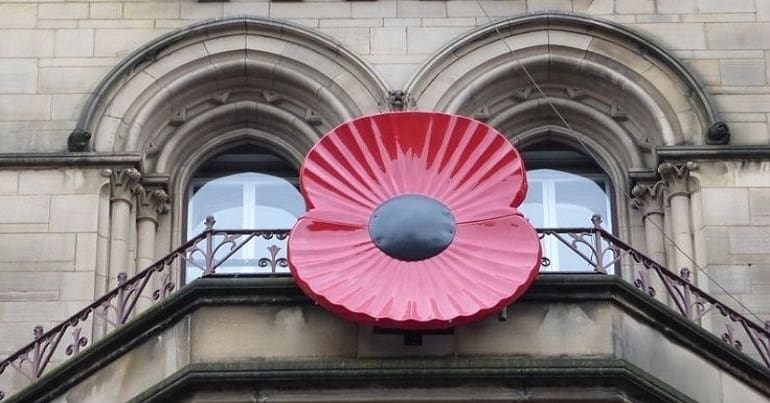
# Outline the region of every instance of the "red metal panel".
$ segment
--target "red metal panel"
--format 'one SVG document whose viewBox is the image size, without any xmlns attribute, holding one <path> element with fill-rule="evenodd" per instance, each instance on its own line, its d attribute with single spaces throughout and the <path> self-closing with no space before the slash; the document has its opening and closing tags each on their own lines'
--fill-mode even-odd
<svg viewBox="0 0 770 403">
<path fill-rule="evenodd" d="M 343 124 L 329 132 L 310 150 L 300 173 L 300 185 L 310 210 L 298 221 L 289 240 L 288 258 L 292 273 L 300 287 L 313 299 L 327 309 L 353 321 L 385 327 L 408 329 L 439 329 L 473 321 L 489 315 L 520 297 L 536 278 L 541 259 L 540 242 L 535 231 L 517 209 L 526 195 L 526 176 L 520 156 L 504 136 L 488 125 L 462 116 L 424 112 L 393 112 L 362 117 Z M 418 260 L 402 260 L 373 242 L 370 221 L 375 210 L 390 200 L 405 195 L 420 195 L 434 200 L 444 210 L 449 209 L 455 225 L 450 243 L 434 255 Z M 417 247 L 431 239 L 430 229 L 404 225 L 403 230 L 389 235 L 414 238 Z M 429 204 L 421 204 L 420 215 L 431 209 Z M 380 209 L 394 215 L 392 209 Z"/>
</svg>

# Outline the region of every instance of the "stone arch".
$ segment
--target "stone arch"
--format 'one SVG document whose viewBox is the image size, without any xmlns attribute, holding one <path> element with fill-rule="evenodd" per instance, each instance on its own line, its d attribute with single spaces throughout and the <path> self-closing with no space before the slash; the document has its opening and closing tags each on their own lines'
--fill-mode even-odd
<svg viewBox="0 0 770 403">
<path fill-rule="evenodd" d="M 654 153 L 655 146 L 671 145 L 704 144 L 706 131 L 717 119 L 716 112 L 697 79 L 672 56 L 650 41 L 616 24 L 571 14 L 539 13 L 495 22 L 470 32 L 439 51 L 420 68 L 407 87 L 414 108 L 459 113 L 488 121 L 514 140 L 525 133 L 548 132 L 547 127 L 566 127 L 546 100 L 556 106 L 574 131 L 600 145 L 624 172 L 634 168 L 653 168 L 657 162 Z M 531 74 L 537 86 L 532 84 L 526 72 Z"/>
<path fill-rule="evenodd" d="M 332 39 L 295 24 L 256 17 L 235 17 L 202 22 L 162 36 L 133 53 L 112 70 L 99 85 L 81 113 L 76 132 L 92 133 L 92 140 L 83 151 L 141 153 L 144 173 L 163 175 L 173 174 L 172 169 L 193 150 L 185 147 L 200 147 L 213 137 L 226 135 L 229 131 L 249 129 L 253 132 L 269 133 L 274 142 L 284 143 L 290 155 L 301 155 L 327 130 L 355 116 L 387 110 L 387 90 L 383 81 L 366 63 Z"/>
<path fill-rule="evenodd" d="M 134 52 L 115 67 L 100 83 L 82 111 L 77 128 L 70 137 L 70 150 L 104 153 L 132 153 L 141 155 L 143 181 L 148 184 L 166 186 L 171 196 L 171 215 L 162 219 L 158 232 L 173 245 L 183 242 L 185 198 L 188 183 L 196 168 L 208 158 L 231 147 L 246 143 L 259 145 L 273 150 L 298 167 L 306 152 L 324 132 L 351 118 L 388 109 L 386 85 L 370 66 L 333 39 L 296 24 L 270 19 L 242 16 L 200 22 L 160 37 Z"/>
</svg>

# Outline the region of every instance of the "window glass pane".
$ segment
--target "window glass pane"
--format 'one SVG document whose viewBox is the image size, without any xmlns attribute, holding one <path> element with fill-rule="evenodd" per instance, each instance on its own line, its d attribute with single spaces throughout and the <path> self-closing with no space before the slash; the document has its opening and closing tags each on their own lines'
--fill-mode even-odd
<svg viewBox="0 0 770 403">
<path fill-rule="evenodd" d="M 265 207 L 259 211 L 255 216 L 256 220 L 253 228 L 265 229 L 284 228 L 290 228 L 294 224 L 293 220 L 289 225 L 285 220 L 277 219 L 278 215 L 289 216 L 296 218 L 305 212 L 306 208 L 304 200 L 296 188 L 284 179 L 278 177 L 262 174 L 249 173 L 247 174 L 239 174 L 244 176 L 244 181 L 250 181 L 254 184 L 255 206 Z"/>
<path fill-rule="evenodd" d="M 298 190 L 285 179 L 261 173 L 246 172 L 227 176 L 213 180 L 200 187 L 194 194 L 189 203 L 191 219 L 187 236 L 193 236 L 204 230 L 205 217 L 212 215 L 216 220 L 216 227 L 224 229 L 288 229 L 292 227 L 297 217 L 306 211 L 304 200 Z"/>
<path fill-rule="evenodd" d="M 211 214 L 216 220 L 215 229 L 291 229 L 300 215 L 306 211 L 304 199 L 292 181 L 296 183 L 296 172 L 281 158 L 264 150 L 253 148 L 248 150 L 239 149 L 218 156 L 205 163 L 199 170 L 192 182 L 188 210 L 188 238 L 194 237 L 205 229 L 204 219 Z M 255 238 L 246 243 L 217 269 L 217 273 L 259 273 L 288 272 L 278 262 L 286 257 L 286 240 Z M 201 275 L 201 270 L 190 263 L 186 270 L 186 280 L 191 281 Z M 230 247 L 222 247 L 214 259 L 223 259 L 230 251 Z M 245 171 L 249 166 L 266 171 L 262 172 Z"/>
<path fill-rule="evenodd" d="M 222 182 L 211 182 L 199 188 L 189 203 L 190 218 L 188 228 L 188 236 L 196 235 L 204 230 L 204 223 L 207 216 L 211 215 L 215 216 L 219 227 L 224 228 L 238 228 L 242 227 L 241 218 L 243 214 L 242 206 L 243 194 L 243 188 L 240 184 L 224 181 Z"/>
<path fill-rule="evenodd" d="M 601 188 L 594 182 L 585 178 L 570 174 L 565 174 L 571 176 L 566 179 L 558 181 L 554 183 L 557 220 L 559 226 L 570 227 L 582 227 L 589 226 L 591 217 L 595 214 L 599 214 L 603 217 L 607 217 L 607 196 L 602 188 Z"/>
<path fill-rule="evenodd" d="M 529 180 L 528 182 L 529 187 L 526 199 L 520 207 L 520 210 L 533 226 L 538 227 L 545 227 L 543 200 L 543 184 L 539 181 Z"/>
<path fill-rule="evenodd" d="M 534 226 L 552 228 L 581 227 L 591 227 L 591 216 L 598 214 L 603 217 L 605 228 L 611 231 L 612 225 L 609 198 L 607 192 L 607 177 L 601 174 L 577 174 L 561 170 L 549 169 L 535 169 L 528 172 L 529 192 L 520 209 Z M 569 247 L 552 235 L 542 239 L 543 253 L 550 261 L 550 265 L 541 269 L 547 271 L 589 271 L 593 270 L 589 263 Z M 579 243 L 575 245 L 586 257 L 592 258 L 590 248 Z"/>
</svg>

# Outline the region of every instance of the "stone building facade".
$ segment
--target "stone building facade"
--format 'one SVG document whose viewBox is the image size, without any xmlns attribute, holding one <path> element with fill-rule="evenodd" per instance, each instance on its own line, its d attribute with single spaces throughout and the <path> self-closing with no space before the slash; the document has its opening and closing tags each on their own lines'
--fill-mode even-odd
<svg viewBox="0 0 770 403">
<path fill-rule="evenodd" d="M 191 1 L 0 1 L 0 358 L 31 341 L 33 327 L 51 328 L 114 287 L 121 272 L 131 276 L 186 241 L 190 229 L 188 201 L 192 179 L 208 160 L 236 146 L 250 145 L 270 152 L 296 170 L 314 141 L 336 125 L 362 115 L 393 110 L 424 110 L 457 113 L 485 121 L 505 134 L 521 150 L 541 151 L 556 144 L 587 157 L 609 182 L 611 232 L 677 273 L 685 267 L 699 287 L 759 323 L 770 317 L 770 0 L 567 0 Z M 637 278 L 633 262 L 624 260 L 614 274 L 632 282 Z M 724 326 L 718 317 L 701 317 L 708 327 Z M 574 350 L 591 355 L 602 347 L 581 345 Z M 91 336 L 98 340 L 104 330 L 95 325 Z M 0 379 L 12 390 L 22 383 Z M 532 156 L 532 166 L 549 164 Z M 716 394 L 731 396 L 727 386 Z"/>
</svg>

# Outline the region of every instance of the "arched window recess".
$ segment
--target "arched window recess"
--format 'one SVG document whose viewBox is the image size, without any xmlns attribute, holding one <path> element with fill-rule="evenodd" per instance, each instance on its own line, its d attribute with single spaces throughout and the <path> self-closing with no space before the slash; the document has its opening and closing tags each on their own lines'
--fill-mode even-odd
<svg viewBox="0 0 770 403">
<path fill-rule="evenodd" d="M 630 188 L 632 176 L 644 172 L 654 175 L 659 165 L 657 147 L 710 144 L 706 136 L 709 128 L 718 122 L 716 110 L 697 78 L 674 56 L 659 45 L 623 26 L 585 16 L 544 12 L 494 21 L 457 38 L 429 58 L 406 86 L 413 107 L 461 114 L 485 121 L 510 137 L 520 150 L 529 151 L 532 166 L 542 159 L 552 164 L 564 164 L 559 159 L 570 160 L 569 150 L 587 155 L 608 179 L 608 186 L 603 186 L 577 165 L 565 170 L 544 167 L 561 173 L 562 180 L 568 181 L 566 174 L 586 176 L 606 194 L 613 212 L 604 218 L 604 226 L 626 242 L 644 251 L 645 233 L 641 213 L 631 208 Z M 533 186 L 555 187 L 558 174 L 532 172 Z M 549 155 L 542 147 L 550 142 L 563 146 L 558 153 Z M 623 276 L 634 276 L 631 262 L 624 262 Z M 540 197 L 550 197 L 546 190 L 541 190 Z M 587 220 L 581 227 L 591 226 Z"/>
<path fill-rule="evenodd" d="M 297 219 L 306 209 L 304 200 L 298 189 L 297 169 L 288 160 L 266 148 L 247 143 L 226 149 L 203 162 L 194 172 L 186 189 L 186 233 L 188 240 L 205 230 L 208 217 L 214 217 L 218 229 L 231 229 L 281 230 L 292 228 Z M 244 244 L 217 269 L 217 273 L 234 273 L 267 274 L 284 273 L 288 271 L 286 264 L 286 239 L 255 237 Z M 202 274 L 194 263 L 186 267 L 185 280 L 189 282 Z M 229 251 L 225 248 L 215 254 L 215 259 L 220 259 Z"/>
<path fill-rule="evenodd" d="M 615 214 L 612 180 L 586 152 L 557 141 L 545 140 L 522 149 L 522 156 L 526 164 L 529 188 L 528 195 L 520 209 L 536 228 L 573 228 L 588 227 L 593 217 L 598 215 L 603 219 L 604 228 L 612 232 Z M 589 256 L 593 253 L 583 245 L 577 244 L 570 246 L 560 240 L 555 236 L 544 236 L 542 240 L 543 252 L 545 259 L 541 271 L 592 271 L 593 267 L 576 253 L 575 248 Z M 611 266 L 607 272 L 614 271 Z"/>
</svg>

